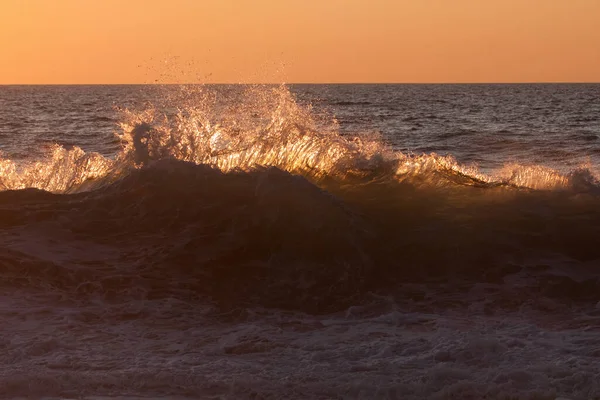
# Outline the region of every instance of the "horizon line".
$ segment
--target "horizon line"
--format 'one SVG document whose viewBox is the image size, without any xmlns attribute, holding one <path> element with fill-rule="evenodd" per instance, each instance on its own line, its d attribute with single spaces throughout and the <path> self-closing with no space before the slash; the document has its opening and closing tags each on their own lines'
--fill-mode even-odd
<svg viewBox="0 0 600 400">
<path fill-rule="evenodd" d="M 600 81 L 526 81 L 504 82 L 491 81 L 489 82 L 204 82 L 188 82 L 174 83 L 170 82 L 160 83 L 156 82 L 150 83 L 0 83 L 0 86 L 166 86 L 189 85 L 508 85 L 531 84 L 600 84 Z"/>
</svg>

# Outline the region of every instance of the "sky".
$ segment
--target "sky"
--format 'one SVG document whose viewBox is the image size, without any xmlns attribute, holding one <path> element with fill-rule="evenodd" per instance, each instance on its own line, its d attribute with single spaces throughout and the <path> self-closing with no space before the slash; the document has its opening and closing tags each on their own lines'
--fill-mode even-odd
<svg viewBox="0 0 600 400">
<path fill-rule="evenodd" d="M 0 0 L 0 84 L 88 84 L 194 82 L 217 83 L 303 82 L 318 83 L 387 82 L 410 83 L 545 82 L 600 82 L 600 0 Z"/>
</svg>

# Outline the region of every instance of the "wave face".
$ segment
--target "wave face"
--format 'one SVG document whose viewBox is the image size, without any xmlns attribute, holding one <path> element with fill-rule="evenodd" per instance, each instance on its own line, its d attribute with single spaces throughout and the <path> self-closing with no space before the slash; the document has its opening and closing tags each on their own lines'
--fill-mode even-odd
<svg viewBox="0 0 600 400">
<path fill-rule="evenodd" d="M 581 301 L 600 301 L 599 260 L 600 202 L 598 182 L 590 166 L 563 172 L 539 165 L 507 164 L 489 174 L 446 155 L 405 153 L 396 150 L 374 134 L 342 134 L 332 117 L 300 103 L 285 86 L 247 88 L 241 93 L 216 92 L 205 87 L 168 88 L 164 97 L 140 111 L 123 109 L 118 137 L 123 149 L 113 157 L 55 145 L 46 158 L 35 161 L 0 160 L 0 201 L 3 217 L 0 222 L 7 235 L 2 270 L 4 286 L 27 288 L 48 288 L 66 296 L 119 298 L 123 296 L 201 298 L 230 309 L 245 304 L 323 312 L 344 308 L 374 293 L 424 298 L 427 293 L 413 285 L 445 285 L 455 281 L 454 290 L 463 290 L 467 282 L 500 285 L 517 280 L 508 297 L 542 295 Z"/>
</svg>

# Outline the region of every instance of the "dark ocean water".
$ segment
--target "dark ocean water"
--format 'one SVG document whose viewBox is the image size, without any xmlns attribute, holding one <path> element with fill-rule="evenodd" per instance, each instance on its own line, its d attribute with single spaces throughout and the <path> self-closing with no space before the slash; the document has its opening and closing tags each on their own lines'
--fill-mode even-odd
<svg viewBox="0 0 600 400">
<path fill-rule="evenodd" d="M 318 85 L 258 86 L 0 86 L 0 398 L 167 398 L 552 399 L 600 399 L 600 85 Z"/>
</svg>

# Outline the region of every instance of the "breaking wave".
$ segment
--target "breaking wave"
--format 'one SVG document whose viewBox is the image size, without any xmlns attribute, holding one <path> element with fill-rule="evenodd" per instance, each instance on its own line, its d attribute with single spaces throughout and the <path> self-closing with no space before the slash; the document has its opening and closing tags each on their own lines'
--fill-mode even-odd
<svg viewBox="0 0 600 400">
<path fill-rule="evenodd" d="M 600 285 L 596 265 L 600 257 L 596 239 L 600 233 L 600 201 L 597 180 L 586 167 L 565 174 L 540 166 L 509 165 L 493 174 L 484 174 L 473 166 L 460 165 L 452 157 L 429 154 L 416 155 L 396 152 L 371 135 L 343 136 L 329 120 L 316 117 L 309 106 L 300 105 L 286 87 L 255 87 L 242 94 L 218 94 L 202 87 L 174 92 L 142 111 L 124 110 L 119 136 L 124 149 L 113 158 L 55 146 L 46 160 L 20 164 L 8 159 L 0 159 L 0 202 L 3 206 L 2 228 L 16 236 L 2 255 L 2 284 L 14 287 L 44 287 L 73 296 L 159 296 L 204 297 L 228 308 L 247 303 L 320 312 L 346 306 L 367 294 L 393 290 L 412 282 L 443 284 L 456 280 L 500 284 L 509 276 L 519 276 L 528 292 L 597 301 Z M 76 251 L 83 242 L 89 250 L 86 254 Z M 115 252 L 92 251 L 102 245 Z"/>
<path fill-rule="evenodd" d="M 316 183 L 331 179 L 353 182 L 384 178 L 396 182 L 408 182 L 436 186 L 443 185 L 508 186 L 539 190 L 571 189 L 595 191 L 598 187 L 597 180 L 591 171 L 585 167 L 566 173 L 542 166 L 508 165 L 491 174 L 485 174 L 473 166 L 460 165 L 453 157 L 433 154 L 408 154 L 392 150 L 376 137 L 358 134 L 353 137 L 340 134 L 335 124 L 321 117 L 317 121 L 310 105 L 300 105 L 286 86 L 260 87 L 248 89 L 242 93 L 218 93 L 204 87 L 186 87 L 168 92 L 165 96 L 141 111 L 122 110 L 121 131 L 116 134 L 123 144 L 123 149 L 113 160 L 96 153 L 87 153 L 77 147 L 69 150 L 56 144 L 45 159 L 18 163 L 9 159 L 0 159 L 0 188 L 7 190 L 36 188 L 56 193 L 67 193 L 90 190 L 97 186 L 90 181 L 106 183 L 119 179 L 136 169 L 144 167 L 158 160 L 171 159 L 212 166 L 224 172 L 252 169 L 257 166 L 278 168 L 291 173 L 302 175 Z"/>
</svg>

